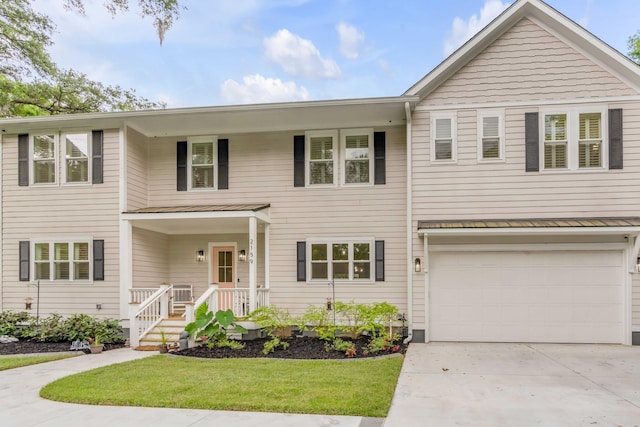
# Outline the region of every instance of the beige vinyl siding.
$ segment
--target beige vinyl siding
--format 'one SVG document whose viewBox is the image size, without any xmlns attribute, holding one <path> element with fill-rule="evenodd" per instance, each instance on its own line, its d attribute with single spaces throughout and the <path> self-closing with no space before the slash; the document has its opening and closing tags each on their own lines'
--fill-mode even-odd
<svg viewBox="0 0 640 427">
<path fill-rule="evenodd" d="M 529 19 L 523 19 L 477 56 L 425 99 L 421 105 L 442 105 L 533 100 L 554 100 L 629 95 L 637 95 L 634 91 L 603 68 Z"/>
<path fill-rule="evenodd" d="M 488 219 L 513 218 L 542 218 L 576 216 L 637 216 L 640 209 L 640 145 L 633 143 L 640 140 L 640 103 L 636 102 L 602 104 L 595 100 L 593 105 L 604 105 L 608 108 L 622 108 L 624 117 L 623 139 L 624 143 L 624 169 L 592 172 L 579 171 L 551 173 L 545 172 L 525 172 L 524 113 L 538 111 L 538 106 L 505 109 L 506 161 L 502 163 L 480 163 L 477 159 L 477 113 L 475 109 L 458 110 L 458 164 L 430 164 L 429 159 L 429 113 L 425 111 L 416 111 L 413 124 L 413 217 L 415 230 L 419 220 Z M 634 323 L 640 316 L 640 299 L 637 292 L 633 301 Z M 422 240 L 416 235 L 413 242 L 414 252 L 423 253 Z M 416 304 L 416 319 L 420 318 L 424 309 L 422 305 Z"/>
<path fill-rule="evenodd" d="M 169 282 L 169 236 L 164 234 L 137 228 L 133 228 L 132 233 L 132 246 L 133 250 L 132 269 L 133 278 L 132 279 L 133 287 L 140 288 L 157 288 L 160 284 Z"/>
<path fill-rule="evenodd" d="M 127 141 L 126 148 L 127 152 L 126 161 L 127 175 L 126 173 L 127 205 L 129 210 L 141 208 L 146 206 L 148 189 L 147 182 L 147 171 L 148 167 L 147 160 L 147 154 L 148 146 L 145 137 L 135 130 L 131 128 L 126 128 L 126 135 Z"/>
<path fill-rule="evenodd" d="M 270 214 L 271 303 L 301 311 L 309 304 L 323 304 L 331 293 L 328 284 L 309 284 L 296 281 L 296 242 L 319 237 L 346 238 L 361 237 L 385 241 L 385 259 L 386 281 L 373 284 L 336 285 L 336 298 L 340 300 L 373 301 L 388 301 L 406 312 L 406 172 L 405 127 L 375 128 L 386 133 L 386 185 L 356 186 L 340 186 L 329 188 L 297 188 L 293 186 L 293 137 L 305 132 L 288 132 L 224 135 L 218 137 L 229 139 L 229 190 L 176 192 L 176 142 L 187 137 L 161 138 L 148 140 L 148 206 L 177 206 L 198 204 L 271 203 Z M 175 281 L 202 280 L 203 270 L 193 276 L 191 270 L 181 271 L 192 266 L 197 270 L 205 266 L 195 266 L 195 243 L 200 245 L 212 238 L 228 241 L 226 236 L 171 236 L 171 279 Z M 238 249 L 243 249 L 242 243 L 248 241 L 238 236 Z M 240 270 L 241 288 L 245 272 Z M 264 280 L 259 269 L 258 284 Z M 262 251 L 261 234 L 257 247 Z"/>
<path fill-rule="evenodd" d="M 2 238 L 3 264 L 2 268 L 3 310 L 24 310 L 24 298 L 33 297 L 33 314 L 35 314 L 37 288 L 27 282 L 18 281 L 19 241 L 34 239 L 65 238 L 71 236 L 88 236 L 93 239 L 103 239 L 105 243 L 105 281 L 95 281 L 92 285 L 69 284 L 42 284 L 40 291 L 40 315 L 45 316 L 53 312 L 68 315 L 79 312 L 105 317 L 119 317 L 119 156 L 119 130 L 104 130 L 104 184 L 85 185 L 59 184 L 55 186 L 18 187 L 17 135 L 3 136 L 2 152 L 2 207 L 3 211 Z M 62 162 L 58 161 L 58 178 L 62 171 Z M 96 304 L 102 304 L 102 310 L 96 310 Z"/>
<path fill-rule="evenodd" d="M 640 274 L 634 274 L 632 282 L 632 331 L 640 332 Z"/>
</svg>

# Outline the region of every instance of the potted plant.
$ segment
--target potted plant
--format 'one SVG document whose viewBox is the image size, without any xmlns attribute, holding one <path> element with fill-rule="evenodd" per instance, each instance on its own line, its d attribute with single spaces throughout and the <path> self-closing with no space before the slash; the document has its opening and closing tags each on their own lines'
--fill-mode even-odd
<svg viewBox="0 0 640 427">
<path fill-rule="evenodd" d="M 93 338 L 89 337 L 88 340 L 91 354 L 98 354 L 102 352 L 104 347 L 104 345 L 101 341 L 99 335 L 97 335 Z"/>
<path fill-rule="evenodd" d="M 163 354 L 168 353 L 168 347 L 167 338 L 166 334 L 164 330 L 161 330 L 160 333 L 161 344 L 158 345 L 158 349 L 159 353 Z"/>
</svg>

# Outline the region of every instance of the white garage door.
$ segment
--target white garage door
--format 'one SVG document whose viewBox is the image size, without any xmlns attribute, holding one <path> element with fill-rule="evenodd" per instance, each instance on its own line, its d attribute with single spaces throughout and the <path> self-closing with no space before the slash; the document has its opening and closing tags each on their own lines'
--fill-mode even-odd
<svg viewBox="0 0 640 427">
<path fill-rule="evenodd" d="M 489 252 L 477 251 L 473 252 L 435 252 L 430 254 L 430 340 L 435 341 L 534 342 L 581 343 L 623 343 L 624 305 L 622 251 L 529 251 Z"/>
</svg>

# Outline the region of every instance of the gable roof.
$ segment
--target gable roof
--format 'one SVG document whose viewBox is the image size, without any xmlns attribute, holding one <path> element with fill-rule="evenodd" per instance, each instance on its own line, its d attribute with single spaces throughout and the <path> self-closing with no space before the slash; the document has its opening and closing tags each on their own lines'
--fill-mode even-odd
<svg viewBox="0 0 640 427">
<path fill-rule="evenodd" d="M 508 8 L 488 25 L 447 58 L 429 73 L 405 92 L 404 96 L 417 96 L 422 99 L 431 93 L 495 41 L 524 18 L 528 18 L 566 43 L 611 73 L 640 94 L 640 67 L 628 58 L 541 0 L 518 0 Z"/>
</svg>

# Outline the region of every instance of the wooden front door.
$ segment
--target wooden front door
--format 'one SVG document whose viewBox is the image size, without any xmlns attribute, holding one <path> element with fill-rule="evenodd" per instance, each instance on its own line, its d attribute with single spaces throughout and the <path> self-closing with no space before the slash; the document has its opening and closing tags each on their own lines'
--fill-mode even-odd
<svg viewBox="0 0 640 427">
<path fill-rule="evenodd" d="M 217 300 L 218 300 L 217 310 L 222 310 L 233 309 L 235 304 L 236 296 L 231 289 L 235 288 L 235 248 L 231 246 L 221 246 L 217 247 L 213 247 L 212 262 L 212 267 L 213 271 L 212 278 L 214 284 L 218 285 L 219 289 Z"/>
<path fill-rule="evenodd" d="M 234 247 L 228 247 L 214 247 L 212 259 L 213 265 L 213 283 L 218 285 L 221 288 L 235 288 L 235 258 Z"/>
</svg>

